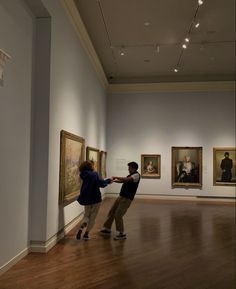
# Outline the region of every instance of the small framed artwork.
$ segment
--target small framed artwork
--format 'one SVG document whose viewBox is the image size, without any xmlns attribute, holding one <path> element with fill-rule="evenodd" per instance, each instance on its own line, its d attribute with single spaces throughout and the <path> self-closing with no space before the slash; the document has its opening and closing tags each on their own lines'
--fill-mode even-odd
<svg viewBox="0 0 236 289">
<path fill-rule="evenodd" d="M 161 166 L 161 159 L 160 155 L 152 154 L 142 154 L 141 157 L 141 176 L 147 178 L 160 178 L 161 174 L 160 170 Z"/>
<path fill-rule="evenodd" d="M 234 186 L 236 185 L 236 148 L 234 147 L 222 147 L 220 148 L 213 148 L 213 173 L 214 185 L 218 185 L 223 186 L 227 185 Z"/>
<path fill-rule="evenodd" d="M 202 187 L 202 147 L 172 147 L 172 187 Z"/>
<path fill-rule="evenodd" d="M 85 141 L 82 137 L 73 134 L 62 130 L 60 137 L 60 173 L 59 196 L 59 201 L 65 205 L 70 203 L 76 199 L 80 193 L 81 181 L 79 177 L 79 168 L 80 164 L 84 161 Z"/>
<path fill-rule="evenodd" d="M 94 165 L 95 171 L 99 172 L 99 149 L 94 148 L 87 146 L 86 151 L 86 160 L 89 160 L 94 162 Z"/>
<path fill-rule="evenodd" d="M 100 151 L 100 175 L 102 179 L 105 179 L 107 176 L 106 170 L 106 166 L 107 152 L 103 151 Z"/>
</svg>

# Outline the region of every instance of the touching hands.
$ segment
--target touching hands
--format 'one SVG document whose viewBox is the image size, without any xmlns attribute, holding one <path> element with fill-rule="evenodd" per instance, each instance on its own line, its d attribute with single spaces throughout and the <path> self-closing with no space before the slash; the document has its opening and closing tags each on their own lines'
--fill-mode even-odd
<svg viewBox="0 0 236 289">
<path fill-rule="evenodd" d="M 118 177 L 113 176 L 109 178 L 110 180 L 110 184 L 114 183 L 112 182 L 118 183 L 122 182 L 118 179 L 120 178 Z"/>
<path fill-rule="evenodd" d="M 112 177 L 112 181 L 118 183 L 120 183 L 119 177 L 113 176 Z"/>
</svg>

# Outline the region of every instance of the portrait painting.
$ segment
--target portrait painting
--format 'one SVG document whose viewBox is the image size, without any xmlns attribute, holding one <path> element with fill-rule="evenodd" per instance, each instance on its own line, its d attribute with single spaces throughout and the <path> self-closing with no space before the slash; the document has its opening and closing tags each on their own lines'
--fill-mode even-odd
<svg viewBox="0 0 236 289">
<path fill-rule="evenodd" d="M 236 148 L 234 147 L 222 147 L 220 148 L 213 148 L 213 175 L 214 185 L 222 185 L 220 186 L 228 185 L 235 186 L 236 184 Z"/>
<path fill-rule="evenodd" d="M 99 174 L 99 149 L 98 149 L 91 147 L 88 146 L 86 149 L 86 160 L 89 160 L 93 162 L 94 163 L 94 167 L 95 171 L 97 171 Z"/>
<path fill-rule="evenodd" d="M 160 155 L 154 154 L 142 154 L 141 157 L 141 176 L 145 178 L 160 178 L 161 174 L 160 170 L 161 166 L 161 162 Z"/>
<path fill-rule="evenodd" d="M 81 182 L 79 175 L 79 166 L 84 160 L 85 140 L 81 137 L 73 134 L 62 130 L 60 137 L 60 183 L 59 187 L 60 187 L 59 199 L 60 203 L 66 204 L 70 203 L 75 200 L 78 196 L 80 192 Z"/>
<path fill-rule="evenodd" d="M 172 187 L 202 187 L 202 147 L 172 147 Z"/>
<path fill-rule="evenodd" d="M 104 151 L 100 151 L 100 176 L 103 180 L 104 179 L 107 177 L 106 169 L 106 165 L 107 153 Z"/>
</svg>

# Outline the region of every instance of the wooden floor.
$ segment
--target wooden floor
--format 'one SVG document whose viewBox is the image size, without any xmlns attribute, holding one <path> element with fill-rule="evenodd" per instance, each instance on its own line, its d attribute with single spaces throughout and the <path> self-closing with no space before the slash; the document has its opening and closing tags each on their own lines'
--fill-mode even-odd
<svg viewBox="0 0 236 289">
<path fill-rule="evenodd" d="M 115 241 L 111 238 L 105 239 L 97 234 L 114 199 L 106 199 L 103 203 L 89 241 L 76 241 L 75 236 L 77 228 L 73 230 L 51 250 L 46 254 L 39 254 L 33 253 L 28 255 L 0 277 L 0 289 L 7 289 L 88 289 L 215 289 L 235 289 L 235 208 L 233 204 L 216 204 L 173 201 L 135 200 L 131 206 L 125 217 L 125 225 L 127 236 L 126 240 Z"/>
</svg>

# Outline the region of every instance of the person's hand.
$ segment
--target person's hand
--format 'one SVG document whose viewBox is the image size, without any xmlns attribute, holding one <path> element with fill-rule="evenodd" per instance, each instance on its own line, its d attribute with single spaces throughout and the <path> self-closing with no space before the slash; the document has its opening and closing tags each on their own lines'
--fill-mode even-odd
<svg viewBox="0 0 236 289">
<path fill-rule="evenodd" d="M 114 177 L 109 177 L 110 183 L 110 184 L 114 182 Z"/>
</svg>

